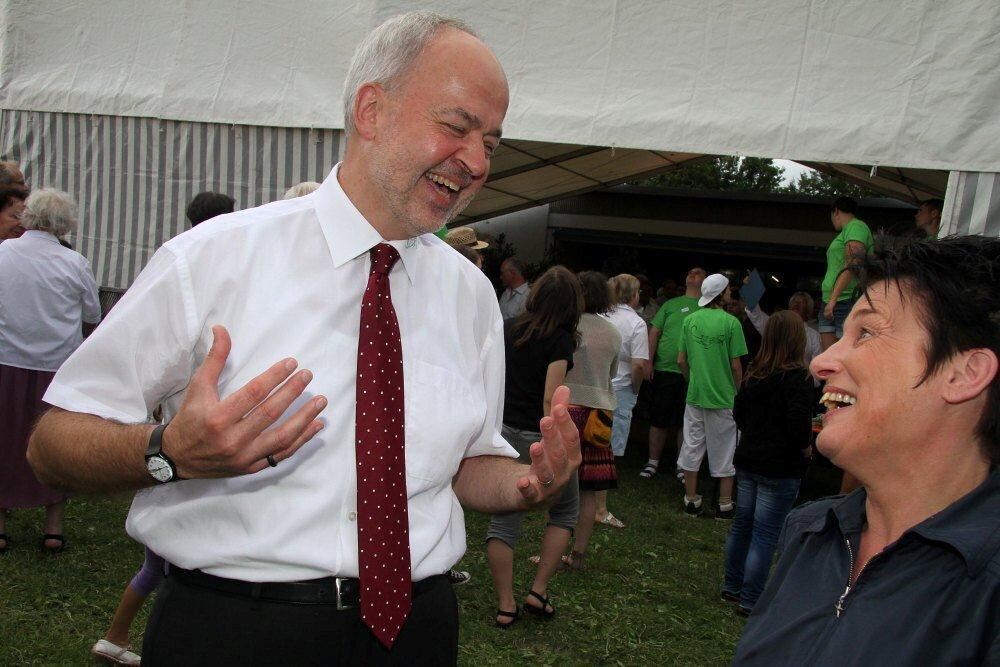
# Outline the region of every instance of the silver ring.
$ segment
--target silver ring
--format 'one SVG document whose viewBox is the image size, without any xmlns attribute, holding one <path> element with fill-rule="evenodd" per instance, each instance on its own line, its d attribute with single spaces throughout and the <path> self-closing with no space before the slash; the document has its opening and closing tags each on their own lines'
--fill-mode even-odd
<svg viewBox="0 0 1000 667">
<path fill-rule="evenodd" d="M 278 462 L 274 459 L 273 455 L 266 455 L 266 460 L 269 466 L 272 467 L 276 467 Z"/>
<path fill-rule="evenodd" d="M 551 485 L 554 481 L 554 477 L 546 481 L 543 481 L 539 480 L 541 484 L 543 487 L 547 487 Z"/>
</svg>

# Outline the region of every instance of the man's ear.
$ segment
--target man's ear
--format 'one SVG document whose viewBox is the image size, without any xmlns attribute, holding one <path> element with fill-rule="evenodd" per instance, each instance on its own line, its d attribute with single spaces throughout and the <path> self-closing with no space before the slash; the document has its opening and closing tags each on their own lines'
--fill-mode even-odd
<svg viewBox="0 0 1000 667">
<path fill-rule="evenodd" d="M 358 135 L 368 140 L 374 139 L 377 135 L 380 116 L 385 110 L 385 91 L 378 83 L 367 83 L 360 87 L 357 94 L 353 111 L 355 128 Z"/>
<path fill-rule="evenodd" d="M 999 365 L 996 354 L 988 348 L 978 348 L 959 353 L 948 364 L 948 375 L 943 397 L 946 402 L 956 404 L 971 400 L 985 393 L 997 375 Z"/>
</svg>

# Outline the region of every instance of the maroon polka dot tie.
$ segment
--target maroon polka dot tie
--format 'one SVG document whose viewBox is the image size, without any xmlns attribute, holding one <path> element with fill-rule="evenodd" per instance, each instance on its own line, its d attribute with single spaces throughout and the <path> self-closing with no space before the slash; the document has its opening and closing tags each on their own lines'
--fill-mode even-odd
<svg viewBox="0 0 1000 667">
<path fill-rule="evenodd" d="M 361 594 L 361 618 L 385 647 L 391 648 L 411 609 L 411 570 L 405 470 L 403 368 L 398 322 L 391 300 L 389 272 L 400 256 L 393 246 L 382 243 L 371 249 L 371 271 L 362 303 L 356 394 L 356 445 L 359 563 Z"/>
</svg>

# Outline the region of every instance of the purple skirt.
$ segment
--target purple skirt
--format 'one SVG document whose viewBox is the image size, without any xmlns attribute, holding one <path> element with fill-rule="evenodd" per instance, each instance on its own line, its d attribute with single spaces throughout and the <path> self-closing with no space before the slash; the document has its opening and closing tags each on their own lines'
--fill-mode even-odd
<svg viewBox="0 0 1000 667">
<path fill-rule="evenodd" d="M 25 458 L 29 436 L 34 425 L 48 406 L 42 402 L 42 397 L 55 374 L 54 372 L 29 370 L 0 364 L 0 508 L 30 508 L 54 504 L 67 498 L 66 494 L 44 486 L 36 478 Z"/>
<path fill-rule="evenodd" d="M 610 447 L 599 447 L 583 442 L 581 437 L 581 447 L 582 461 L 578 472 L 580 490 L 598 491 L 618 488 L 614 453 Z M 582 434 L 592 409 L 580 406 L 571 406 L 568 411 L 579 432 Z"/>
</svg>

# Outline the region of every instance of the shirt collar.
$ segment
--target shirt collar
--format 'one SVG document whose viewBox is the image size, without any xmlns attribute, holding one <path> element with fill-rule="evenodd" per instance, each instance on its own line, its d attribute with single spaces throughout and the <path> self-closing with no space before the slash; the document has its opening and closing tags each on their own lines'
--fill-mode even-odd
<svg viewBox="0 0 1000 667">
<path fill-rule="evenodd" d="M 970 576 L 975 576 L 987 565 L 1000 548 L 1000 469 L 994 469 L 978 487 L 943 510 L 906 531 L 901 539 L 911 532 L 927 540 L 948 544 L 963 557 Z M 826 513 L 807 527 L 805 532 L 821 532 L 834 522 L 844 535 L 861 532 L 866 522 L 866 493 L 864 488 L 859 488 L 832 505 Z"/>
<path fill-rule="evenodd" d="M 21 238 L 32 238 L 49 242 L 59 244 L 58 238 L 54 235 L 48 232 L 37 230 L 27 230 L 22 234 Z"/>
<path fill-rule="evenodd" d="M 526 281 L 519 286 L 515 288 L 511 289 L 512 292 L 520 294 L 526 294 L 530 289 L 530 284 Z"/>
<path fill-rule="evenodd" d="M 393 246 L 399 253 L 404 271 L 412 284 L 419 276 L 423 253 L 420 249 L 425 245 L 420 237 L 403 240 L 385 241 L 351 201 L 340 184 L 337 176 L 340 164 L 338 163 L 312 196 L 316 213 L 335 267 L 339 267 L 365 254 L 376 245 L 383 242 Z"/>
</svg>

